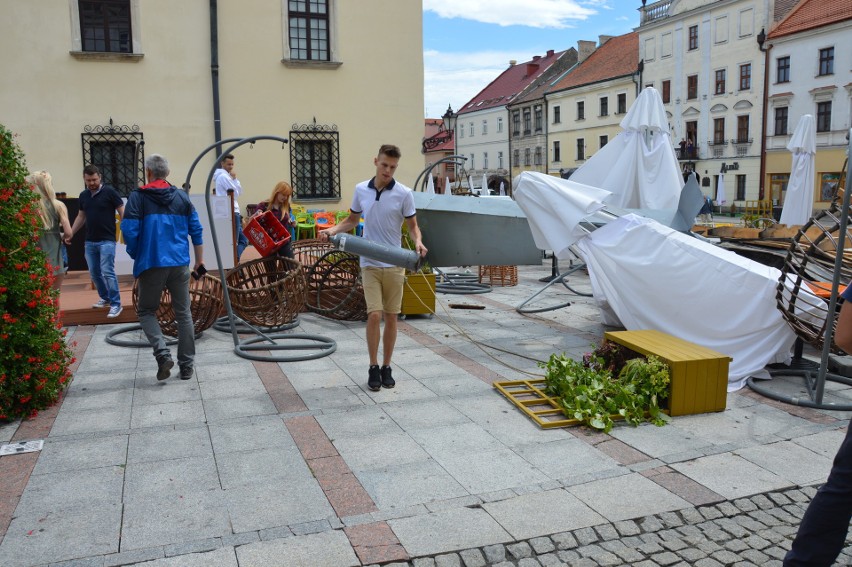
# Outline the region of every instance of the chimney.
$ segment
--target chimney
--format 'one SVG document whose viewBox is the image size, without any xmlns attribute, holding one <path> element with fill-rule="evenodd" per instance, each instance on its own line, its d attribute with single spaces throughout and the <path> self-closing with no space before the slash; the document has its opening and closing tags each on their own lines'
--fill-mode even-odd
<svg viewBox="0 0 852 567">
<path fill-rule="evenodd" d="M 517 63 L 517 61 L 515 60 L 510 60 L 509 62 L 509 66 L 512 67 L 516 65 Z"/>
<path fill-rule="evenodd" d="M 541 59 L 541 56 L 539 55 L 534 55 L 532 60 L 535 61 L 537 61 Z"/>
<path fill-rule="evenodd" d="M 551 49 L 547 51 L 546 56 L 548 58 L 553 56 L 555 52 L 553 49 Z"/>
<path fill-rule="evenodd" d="M 588 40 L 578 40 L 578 64 L 581 63 L 591 55 L 595 51 L 596 47 L 596 42 Z"/>
<path fill-rule="evenodd" d="M 526 72 L 525 76 L 530 76 L 536 72 L 539 68 L 539 64 L 537 63 L 528 62 L 526 65 Z M 539 55 L 537 57 L 540 59 Z M 536 60 L 538 59 L 533 59 Z"/>
<path fill-rule="evenodd" d="M 609 35 L 599 35 L 599 47 L 603 46 L 606 42 L 613 38 L 615 36 Z"/>
</svg>

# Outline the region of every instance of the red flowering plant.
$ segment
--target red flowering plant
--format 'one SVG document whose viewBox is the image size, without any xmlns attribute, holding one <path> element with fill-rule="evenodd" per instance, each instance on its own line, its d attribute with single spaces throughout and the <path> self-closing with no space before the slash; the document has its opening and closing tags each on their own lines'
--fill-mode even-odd
<svg viewBox="0 0 852 567">
<path fill-rule="evenodd" d="M 70 378 L 69 366 L 74 360 L 64 338 L 65 334 L 58 317 L 58 292 L 52 288 L 53 278 L 52 269 L 38 245 L 41 220 L 38 211 L 38 194 L 24 181 L 27 172 L 23 153 L 15 142 L 13 134 L 0 124 L 0 232 L 0 421 L 36 416 L 37 412 L 55 403 Z"/>
</svg>

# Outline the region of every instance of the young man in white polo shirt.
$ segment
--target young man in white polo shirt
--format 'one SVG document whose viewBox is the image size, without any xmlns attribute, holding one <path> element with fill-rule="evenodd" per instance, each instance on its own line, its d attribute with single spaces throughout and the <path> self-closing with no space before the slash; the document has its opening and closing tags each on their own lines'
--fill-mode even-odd
<svg viewBox="0 0 852 567">
<path fill-rule="evenodd" d="M 401 247 L 402 223 L 405 222 L 417 252 L 422 257 L 427 254 L 417 222 L 412 190 L 395 180 L 393 176 L 401 156 L 399 148 L 393 145 L 382 145 L 374 162 L 376 169 L 375 177 L 356 186 L 349 217 L 339 224 L 319 233 L 320 239 L 325 240 L 335 234 L 352 230 L 364 218 L 363 238 L 389 246 Z M 397 335 L 397 316 L 400 312 L 405 273 L 405 269 L 361 256 L 360 263 L 368 314 L 366 334 L 370 364 L 368 374 L 368 388 L 373 391 L 395 386 L 390 365 Z M 383 348 L 381 369 L 378 364 L 378 348 L 381 339 Z M 381 323 L 384 317 L 384 335 L 381 334 Z"/>
</svg>

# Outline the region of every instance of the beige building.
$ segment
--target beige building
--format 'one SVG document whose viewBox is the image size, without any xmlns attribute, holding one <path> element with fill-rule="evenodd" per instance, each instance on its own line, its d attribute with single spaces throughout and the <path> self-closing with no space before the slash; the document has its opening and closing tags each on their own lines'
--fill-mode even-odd
<svg viewBox="0 0 852 567">
<path fill-rule="evenodd" d="M 173 184 L 181 185 L 195 157 L 216 140 L 217 129 L 223 138 L 271 135 L 290 139 L 290 144 L 261 142 L 236 149 L 236 169 L 243 188 L 242 207 L 268 197 L 277 180 L 293 180 L 299 202 L 332 210 L 348 208 L 355 184 L 374 175 L 373 157 L 381 143 L 399 144 L 403 155 L 396 178 L 410 186 L 423 168 L 420 146 L 423 130 L 422 1 L 382 0 L 366 3 L 338 0 L 268 0 L 264 2 L 209 2 L 205 0 L 115 0 L 96 2 L 68 0 L 4 3 L 0 71 L 5 80 L 0 95 L 1 121 L 17 135 L 30 167 L 51 170 L 57 190 L 76 196 L 82 188 L 82 167 L 90 160 L 103 167 L 107 178 L 125 194 L 142 182 L 141 156 L 159 152 L 170 160 Z M 192 178 L 192 192 L 201 191 L 214 158 L 212 151 L 201 161 Z"/>
<path fill-rule="evenodd" d="M 586 58 L 581 57 L 579 64 L 553 83 L 546 95 L 548 114 L 548 152 L 547 172 L 553 175 L 579 167 L 592 155 L 622 131 L 620 123 L 629 108 L 637 97 L 639 86 L 637 34 L 634 32 L 616 37 L 603 36 L 597 49 Z M 580 41 L 580 53 L 588 52 Z"/>
<path fill-rule="evenodd" d="M 852 53 L 848 47 L 848 39 L 852 33 L 852 4 L 844 0 L 804 0 L 771 30 L 766 41 L 769 65 L 769 86 L 767 91 L 766 128 L 765 186 L 769 188 L 767 195 L 775 204 L 783 204 L 791 169 L 792 157 L 786 147 L 801 117 L 806 114 L 813 115 L 816 125 L 816 140 L 814 209 L 827 209 L 840 182 L 848 144 L 846 137 L 852 122 Z"/>
<path fill-rule="evenodd" d="M 768 30 L 772 20 L 773 1 L 757 0 L 663 0 L 640 7 L 641 21 L 638 29 L 640 57 L 643 61 L 643 86 L 652 86 L 661 92 L 677 149 L 682 139 L 683 147 L 679 154 L 683 169 L 697 171 L 702 180 L 704 194 L 715 197 L 719 173 L 726 167 L 726 208 L 732 204 L 745 205 L 744 201 L 761 199 L 765 195 L 760 180 L 761 131 L 764 76 L 764 55 L 757 40 L 762 30 Z"/>
</svg>

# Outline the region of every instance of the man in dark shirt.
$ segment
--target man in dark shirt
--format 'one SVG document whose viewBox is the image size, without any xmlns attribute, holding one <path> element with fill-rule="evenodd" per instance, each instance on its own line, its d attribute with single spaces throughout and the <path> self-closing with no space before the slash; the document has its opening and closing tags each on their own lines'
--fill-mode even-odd
<svg viewBox="0 0 852 567">
<path fill-rule="evenodd" d="M 103 184 L 100 172 L 96 166 L 90 164 L 84 168 L 83 175 L 86 188 L 80 195 L 80 209 L 72 227 L 71 234 L 66 237 L 66 244 L 69 244 L 74 235 L 85 224 L 86 228 L 85 255 L 91 278 L 96 286 L 100 299 L 92 308 L 109 308 L 108 318 L 118 317 L 122 310 L 117 278 L 115 271 L 116 229 L 116 211 L 122 219 L 124 210 L 124 204 L 119 194 L 112 186 Z"/>
</svg>

